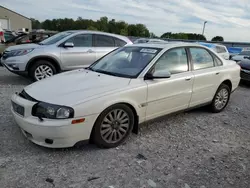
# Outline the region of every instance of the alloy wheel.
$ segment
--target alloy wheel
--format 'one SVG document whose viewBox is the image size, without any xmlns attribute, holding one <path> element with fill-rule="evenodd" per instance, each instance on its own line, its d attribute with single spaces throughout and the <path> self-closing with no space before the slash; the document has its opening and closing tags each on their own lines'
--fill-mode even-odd
<svg viewBox="0 0 250 188">
<path fill-rule="evenodd" d="M 116 109 L 111 111 L 104 117 L 104 118 L 100 127 L 101 129 L 101 136 L 104 141 L 108 143 L 116 143 L 123 139 L 126 135 L 129 130 L 130 124 L 129 126 L 130 119 L 128 113 L 121 109 Z"/>
<path fill-rule="evenodd" d="M 35 70 L 35 71 L 34 75 L 36 80 L 40 80 L 53 76 L 53 71 L 51 67 L 47 65 L 42 65 L 38 66 Z"/>
</svg>

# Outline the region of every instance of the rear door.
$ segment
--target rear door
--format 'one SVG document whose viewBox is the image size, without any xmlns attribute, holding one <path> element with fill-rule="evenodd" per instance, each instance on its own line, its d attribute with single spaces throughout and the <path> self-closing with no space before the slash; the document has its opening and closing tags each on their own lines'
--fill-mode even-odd
<svg viewBox="0 0 250 188">
<path fill-rule="evenodd" d="M 125 42 L 121 40 L 114 37 L 108 36 L 109 35 L 98 34 L 94 34 L 94 44 L 96 52 L 96 60 L 99 59 L 111 51 L 121 46 L 126 44 Z"/>
<path fill-rule="evenodd" d="M 95 49 L 93 46 L 93 35 L 91 34 L 79 34 L 75 36 L 74 36 L 66 41 L 65 43 L 68 42 L 72 42 L 74 45 L 74 47 L 70 47 L 66 48 L 67 47 L 61 47 L 61 61 L 65 69 L 74 69 L 79 68 L 86 67 L 94 62 L 96 58 L 96 54 Z"/>
<path fill-rule="evenodd" d="M 221 67 L 217 67 L 222 63 L 219 59 L 214 56 L 206 49 L 199 47 L 191 47 L 189 48 L 190 52 L 192 61 L 192 71 L 194 75 L 193 91 L 190 103 L 190 107 L 191 107 L 212 101 L 213 98 L 215 93 L 219 86 L 222 74 L 221 73 Z"/>
</svg>

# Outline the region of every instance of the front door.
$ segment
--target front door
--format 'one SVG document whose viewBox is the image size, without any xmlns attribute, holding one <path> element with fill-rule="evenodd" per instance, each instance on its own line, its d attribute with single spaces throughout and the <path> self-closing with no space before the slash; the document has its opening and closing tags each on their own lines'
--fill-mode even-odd
<svg viewBox="0 0 250 188">
<path fill-rule="evenodd" d="M 161 71 L 161 72 L 165 70 L 171 73 L 171 77 L 169 78 L 160 79 L 146 80 L 148 87 L 147 107 L 146 114 L 146 121 L 166 114 L 188 108 L 189 103 L 191 98 L 193 81 L 193 75 L 189 68 L 189 63 L 186 48 L 176 48 L 167 51 L 159 58 L 151 70 L 155 71 Z"/>
<path fill-rule="evenodd" d="M 95 49 L 93 46 L 93 42 L 92 35 L 90 34 L 79 34 L 67 40 L 65 43 L 69 42 L 74 44 L 74 46 L 72 47 L 61 47 L 61 61 L 65 69 L 74 69 L 79 68 L 86 67 L 94 62 L 96 58 L 96 54 Z"/>
</svg>

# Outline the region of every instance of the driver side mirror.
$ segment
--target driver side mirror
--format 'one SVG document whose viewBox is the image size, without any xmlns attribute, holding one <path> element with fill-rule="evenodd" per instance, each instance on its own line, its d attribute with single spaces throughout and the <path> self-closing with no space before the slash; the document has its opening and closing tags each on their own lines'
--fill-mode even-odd
<svg viewBox="0 0 250 188">
<path fill-rule="evenodd" d="M 74 47 L 74 43 L 72 42 L 66 42 L 63 46 L 67 48 L 73 48 Z"/>
<path fill-rule="evenodd" d="M 158 79 L 162 79 L 169 78 L 171 77 L 171 73 L 170 72 L 165 70 L 164 71 L 160 70 L 162 71 L 156 71 L 153 73 L 148 73 L 145 75 L 145 79 L 149 80 Z"/>
</svg>

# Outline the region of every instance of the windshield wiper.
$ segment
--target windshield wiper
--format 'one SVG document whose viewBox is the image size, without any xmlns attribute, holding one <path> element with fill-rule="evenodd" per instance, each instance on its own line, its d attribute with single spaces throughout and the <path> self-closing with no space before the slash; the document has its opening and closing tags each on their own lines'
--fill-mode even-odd
<svg viewBox="0 0 250 188">
<path fill-rule="evenodd" d="M 95 70 L 95 72 L 96 72 L 109 75 L 119 77 L 125 77 L 123 75 L 116 73 L 106 71 L 100 70 Z"/>
<path fill-rule="evenodd" d="M 95 72 L 95 70 L 91 67 L 86 67 L 83 69 L 89 70 Z"/>
<path fill-rule="evenodd" d="M 45 45 L 43 43 L 39 42 L 38 45 Z"/>
</svg>

